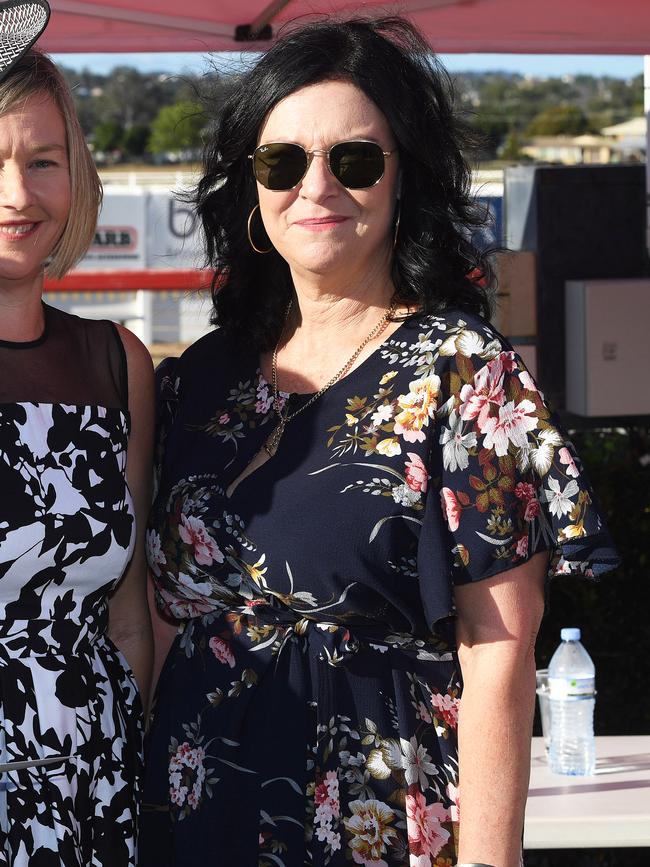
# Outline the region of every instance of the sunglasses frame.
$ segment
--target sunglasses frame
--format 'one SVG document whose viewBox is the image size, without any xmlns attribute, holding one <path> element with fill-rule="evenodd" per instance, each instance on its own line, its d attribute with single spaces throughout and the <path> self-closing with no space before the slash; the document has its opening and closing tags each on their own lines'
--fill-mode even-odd
<svg viewBox="0 0 650 867">
<path fill-rule="evenodd" d="M 325 156 L 328 170 L 338 183 L 348 190 L 353 190 L 369 189 L 377 185 L 385 175 L 386 163 L 386 158 L 395 154 L 397 150 L 384 151 L 378 143 L 372 140 L 352 139 L 334 143 L 329 149 L 320 149 L 308 150 L 298 143 L 281 141 L 266 142 L 257 146 L 253 152 L 247 156 L 251 163 L 254 179 L 271 192 L 288 192 L 297 188 L 301 183 L 309 170 L 314 156 Z M 331 167 L 330 160 L 330 153 L 336 147 L 345 144 L 372 144 L 379 148 L 384 158 L 383 170 L 379 178 L 373 183 L 367 186 L 359 187 L 348 187 L 337 178 Z M 304 152 L 307 161 L 304 172 L 295 184 L 290 187 L 275 190 L 265 186 L 257 177 L 255 170 L 255 157 L 259 149 L 271 145 L 289 145 L 300 148 Z"/>
</svg>

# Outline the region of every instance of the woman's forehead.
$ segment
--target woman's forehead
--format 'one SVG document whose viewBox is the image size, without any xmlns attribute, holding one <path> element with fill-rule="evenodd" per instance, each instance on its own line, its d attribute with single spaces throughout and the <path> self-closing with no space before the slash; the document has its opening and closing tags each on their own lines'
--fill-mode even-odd
<svg viewBox="0 0 650 867">
<path fill-rule="evenodd" d="M 374 102 L 359 88 L 350 82 L 337 80 L 316 83 L 297 90 L 279 102 L 267 116 L 260 132 L 260 142 L 281 140 L 297 142 L 307 147 L 323 146 L 348 138 L 366 138 L 377 141 L 386 146 L 391 144 L 392 135 L 386 119 Z"/>
<path fill-rule="evenodd" d="M 58 106 L 50 95 L 41 91 L 37 91 L 17 102 L 0 116 L 0 138 L 18 138 L 25 142 L 41 144 L 46 143 L 65 143 L 66 137 L 66 131 L 64 119 Z"/>
</svg>

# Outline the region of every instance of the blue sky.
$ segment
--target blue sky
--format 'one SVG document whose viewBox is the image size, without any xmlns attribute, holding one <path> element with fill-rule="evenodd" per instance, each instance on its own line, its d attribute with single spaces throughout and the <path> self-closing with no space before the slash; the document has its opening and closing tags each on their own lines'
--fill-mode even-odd
<svg viewBox="0 0 650 867">
<path fill-rule="evenodd" d="M 498 70 L 522 73 L 540 77 L 559 76 L 582 73 L 629 78 L 643 72 L 643 58 L 639 56 L 544 55 L 488 54 L 454 54 L 440 56 L 450 72 Z M 55 61 L 76 69 L 88 68 L 100 74 L 106 74 L 117 65 L 133 65 L 142 72 L 166 72 L 172 74 L 186 72 L 200 73 L 206 69 L 206 55 L 199 53 L 194 54 L 180 53 L 142 53 L 138 54 L 53 54 Z M 229 66 L 238 62 L 240 54 L 220 54 L 219 62 Z"/>
</svg>

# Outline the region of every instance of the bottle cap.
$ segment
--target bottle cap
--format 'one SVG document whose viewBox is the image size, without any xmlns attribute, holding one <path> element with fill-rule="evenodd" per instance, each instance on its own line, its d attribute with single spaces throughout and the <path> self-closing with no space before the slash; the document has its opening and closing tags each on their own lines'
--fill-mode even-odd
<svg viewBox="0 0 650 867">
<path fill-rule="evenodd" d="M 578 628 L 568 628 L 566 627 L 561 629 L 561 641 L 579 641 L 581 637 L 581 630 Z"/>
</svg>

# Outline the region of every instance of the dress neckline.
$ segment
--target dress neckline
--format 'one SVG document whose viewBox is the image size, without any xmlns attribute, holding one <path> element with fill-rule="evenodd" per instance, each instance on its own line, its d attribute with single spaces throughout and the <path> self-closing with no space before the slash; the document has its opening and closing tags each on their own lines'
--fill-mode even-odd
<svg viewBox="0 0 650 867">
<path fill-rule="evenodd" d="M 49 329 L 47 306 L 43 301 L 42 305 L 44 320 L 43 330 L 40 336 L 30 341 L 13 341 L 0 339 L 0 348 L 19 350 L 35 348 L 43 344 L 47 338 Z"/>
<path fill-rule="evenodd" d="M 413 321 L 415 317 L 424 315 L 421 312 L 417 312 L 406 316 L 399 324 L 397 328 L 382 340 L 367 357 L 362 360 L 359 364 L 354 366 L 347 374 L 336 381 L 327 391 L 332 392 L 343 383 L 349 382 L 353 376 L 364 369 L 369 362 L 385 349 L 390 341 L 394 339 L 403 329 Z M 280 388 L 279 394 L 286 398 L 301 398 L 308 399 L 318 392 L 314 391 L 286 392 Z M 268 383 L 270 388 L 270 381 L 267 380 L 262 371 L 262 367 L 258 355 L 257 365 L 258 373 L 258 377 Z"/>
</svg>

